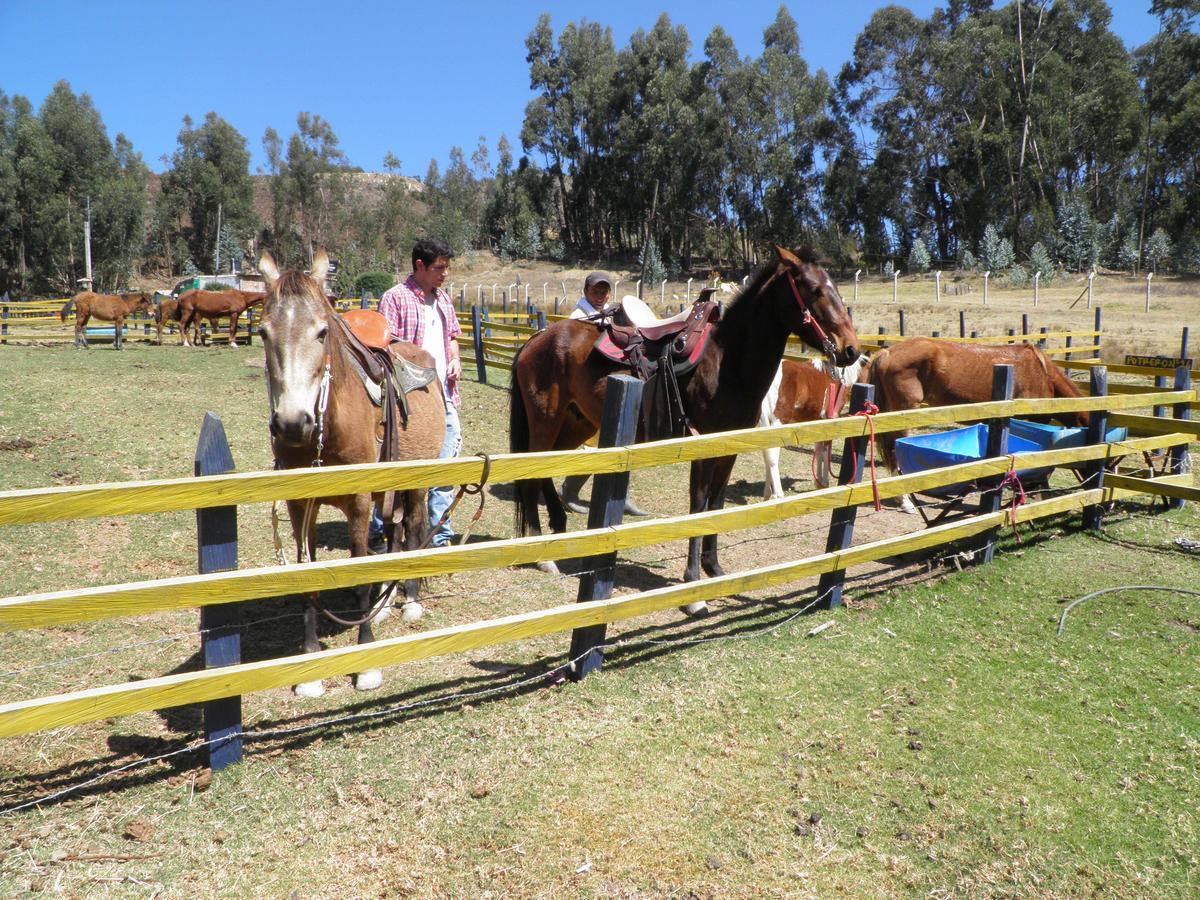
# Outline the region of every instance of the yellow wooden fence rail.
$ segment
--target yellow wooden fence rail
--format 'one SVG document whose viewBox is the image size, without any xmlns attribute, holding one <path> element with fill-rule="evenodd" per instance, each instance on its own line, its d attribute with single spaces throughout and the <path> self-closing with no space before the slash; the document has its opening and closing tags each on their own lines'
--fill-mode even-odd
<svg viewBox="0 0 1200 900">
<path fill-rule="evenodd" d="M 782 585 L 807 577 L 971 537 L 992 528 L 1054 515 L 1139 492 L 1119 487 L 1083 491 L 847 549 L 738 573 L 606 600 L 571 604 L 359 645 L 278 659 L 173 675 L 0 705 L 0 737 L 9 737 L 143 711 L 197 703 L 495 645 L 587 626 L 611 623 L 690 603 Z"/>
<path fill-rule="evenodd" d="M 414 461 L 230 474 L 201 477 L 0 491 L 0 525 L 196 509 L 236 504 L 479 482 L 484 462 L 477 456 L 450 460 Z M 871 428 L 864 416 L 843 418 L 717 433 L 614 448 L 497 455 L 491 459 L 491 480 L 500 483 L 533 478 L 620 472 L 799 444 L 866 436 Z M 1118 396 L 994 401 L 880 414 L 871 418 L 877 434 L 1008 416 L 1020 416 L 1106 409 L 1116 411 L 1197 401 L 1196 390 Z M 1176 431 L 1194 434 L 1200 422 L 1177 421 Z"/>
</svg>

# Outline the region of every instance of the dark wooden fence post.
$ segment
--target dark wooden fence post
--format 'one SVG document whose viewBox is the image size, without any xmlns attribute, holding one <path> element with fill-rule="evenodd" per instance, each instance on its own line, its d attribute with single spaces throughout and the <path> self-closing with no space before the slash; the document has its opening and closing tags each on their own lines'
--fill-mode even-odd
<svg viewBox="0 0 1200 900">
<path fill-rule="evenodd" d="M 560 298 L 556 296 L 553 301 L 553 307 L 554 315 L 559 315 Z"/>
<path fill-rule="evenodd" d="M 536 327 L 540 330 L 545 330 L 547 327 L 547 320 L 546 311 L 539 309 L 537 312 L 537 320 Z"/>
<path fill-rule="evenodd" d="M 1039 327 L 1039 333 L 1041 336 L 1037 342 L 1037 346 L 1044 350 L 1048 347 L 1046 335 L 1050 329 L 1046 326 Z"/>
<path fill-rule="evenodd" d="M 905 311 L 902 309 L 898 311 L 899 329 L 899 336 L 904 337 L 906 333 Z"/>
<path fill-rule="evenodd" d="M 985 455 L 989 458 L 1008 454 L 1009 423 L 1011 417 L 1003 416 L 987 421 L 988 435 Z M 993 368 L 991 400 L 1012 400 L 1014 391 L 1014 370 L 1012 364 L 995 364 Z M 1003 475 L 987 479 L 984 483 L 985 489 L 982 494 L 980 512 L 984 514 L 998 512 L 1002 501 L 1001 485 L 1004 479 Z M 978 551 L 980 564 L 992 562 L 999 527 L 986 530 L 981 536 Z"/>
<path fill-rule="evenodd" d="M 1168 474 L 1185 474 L 1188 470 L 1188 444 L 1170 448 Z M 1191 390 L 1191 372 L 1187 366 L 1182 366 L 1175 369 L 1174 388 L 1178 391 L 1186 391 Z M 1173 408 L 1174 418 L 1182 420 L 1190 420 L 1190 406 L 1189 402 L 1177 403 Z M 1178 498 L 1171 498 L 1168 503 L 1168 508 L 1175 509 L 1181 509 L 1186 501 Z M 1186 328 L 1185 330 L 1185 347 L 1186 345 Z"/>
<path fill-rule="evenodd" d="M 1097 306 L 1095 310 L 1094 319 L 1093 357 L 1099 357 L 1101 350 L 1102 312 L 1101 307 Z"/>
<path fill-rule="evenodd" d="M 1087 445 L 1104 443 L 1107 433 L 1107 410 L 1095 410 L 1090 412 L 1086 440 Z M 1102 488 L 1105 469 L 1105 459 L 1087 462 L 1083 468 L 1084 476 L 1083 487 L 1087 489 Z M 1103 366 L 1095 366 L 1090 369 L 1090 396 L 1107 396 L 1107 368 Z M 1098 529 L 1102 523 L 1103 511 L 1103 503 L 1096 503 L 1085 507 L 1083 513 L 1083 524 L 1085 528 Z"/>
<path fill-rule="evenodd" d="M 1027 337 L 1029 334 L 1029 317 L 1028 313 L 1023 313 L 1022 315 L 1021 330 L 1022 337 Z"/>
<path fill-rule="evenodd" d="M 838 482 L 839 486 L 860 482 L 869 448 L 869 435 L 855 438 L 847 438 L 844 443 Z M 858 509 L 857 505 L 847 505 L 833 509 L 826 545 L 826 553 L 838 552 L 847 549 L 852 543 L 854 526 Z M 821 574 L 818 586 L 818 608 L 828 610 L 841 605 L 846 572 L 844 568 Z M 853 415 L 865 409 L 868 404 L 873 403 L 874 386 L 869 384 L 856 384 L 852 387 L 849 414 Z"/>
<path fill-rule="evenodd" d="M 480 384 L 487 384 L 486 364 L 484 354 L 481 310 L 478 305 L 472 305 L 471 312 L 473 345 L 477 369 L 477 379 Z"/>
<path fill-rule="evenodd" d="M 363 290 L 360 295 L 360 309 L 369 309 L 370 305 L 370 299 L 368 295 L 367 291 Z"/>
<path fill-rule="evenodd" d="M 880 349 L 888 347 L 888 341 L 880 339 L 879 343 Z M 878 326 L 878 335 L 883 336 L 886 332 L 885 326 Z"/>
<path fill-rule="evenodd" d="M 198 569 L 201 574 L 237 570 L 237 506 L 197 509 Z M 203 704 L 205 741 L 216 741 L 208 745 L 210 768 L 215 772 L 242 760 L 242 740 L 241 697 L 236 696 L 209 701 Z M 213 668 L 237 664 L 241 662 L 240 648 L 241 610 L 239 603 L 201 606 L 200 622 L 205 668 Z M 220 418 L 210 412 L 205 414 L 196 451 L 194 472 L 197 477 L 234 471 L 234 463 Z"/>
<path fill-rule="evenodd" d="M 627 446 L 635 441 L 644 383 L 625 374 L 607 377 L 605 402 L 603 407 L 598 442 L 599 447 Z M 594 477 L 588 522 L 589 529 L 610 527 L 621 523 L 628 489 L 629 472 L 598 474 Z M 574 629 L 568 659 L 572 661 L 568 673 L 572 680 L 579 681 L 602 666 L 606 626 L 602 624 Z M 585 562 L 586 573 L 581 576 L 577 598 L 578 602 L 607 599 L 611 596 L 616 558 L 616 552 L 588 558 Z"/>
<path fill-rule="evenodd" d="M 960 338 L 966 338 L 965 314 L 965 310 L 959 310 L 959 330 Z"/>
<path fill-rule="evenodd" d="M 9 311 L 8 295 L 6 293 L 0 306 L 0 336 L 7 336 L 9 329 L 8 323 Z M 0 344 L 7 345 L 7 339 L 0 339 Z"/>
<path fill-rule="evenodd" d="M 931 338 L 938 339 L 941 335 L 940 330 L 935 329 L 931 331 Z"/>
</svg>

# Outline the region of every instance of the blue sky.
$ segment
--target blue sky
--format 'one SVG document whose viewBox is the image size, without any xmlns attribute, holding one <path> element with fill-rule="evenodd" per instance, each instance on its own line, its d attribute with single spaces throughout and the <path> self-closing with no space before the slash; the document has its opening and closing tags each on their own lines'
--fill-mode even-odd
<svg viewBox="0 0 1200 900">
<path fill-rule="evenodd" d="M 26 96 L 38 107 L 57 80 L 66 78 L 77 93 L 89 92 L 112 137 L 123 131 L 153 170 L 163 171 L 162 156 L 172 154 L 183 115 L 199 123 L 210 110 L 218 112 L 246 137 L 254 168 L 263 164 L 261 137 L 270 125 L 287 141 L 299 111 L 315 112 L 330 122 L 351 162 L 369 171 L 381 170 L 385 152 L 396 153 L 406 174 L 422 176 L 433 157 L 443 166 L 451 145 L 463 146 L 468 158 L 482 135 L 493 152 L 501 132 L 516 146 L 526 103 L 531 99 L 523 41 L 543 11 L 550 12 L 556 33 L 566 22 L 588 20 L 611 26 L 619 48 L 637 28 L 651 29 L 660 11 L 686 27 L 698 58 L 706 36 L 717 23 L 731 34 L 741 55 L 758 55 L 763 29 L 775 18 L 779 0 L 624 2 L 497 2 L 421 3 L 344 0 L 340 3 L 189 0 L 0 0 L 0 90 Z M 834 74 L 850 56 L 855 39 L 880 2 L 793 0 L 785 5 L 800 24 L 803 51 L 810 67 Z M 1147 11 L 1151 0 L 1111 0 L 1115 32 L 1132 48 L 1153 36 L 1158 23 Z M 903 0 L 901 4 L 923 17 L 944 2 Z"/>
</svg>

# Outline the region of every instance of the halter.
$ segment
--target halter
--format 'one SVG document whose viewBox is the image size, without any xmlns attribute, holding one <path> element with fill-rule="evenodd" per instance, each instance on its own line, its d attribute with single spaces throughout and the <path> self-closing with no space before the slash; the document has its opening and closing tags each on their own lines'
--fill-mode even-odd
<svg viewBox="0 0 1200 900">
<path fill-rule="evenodd" d="M 836 367 L 837 357 L 836 346 L 810 311 L 809 307 L 799 292 L 795 279 L 790 268 L 786 268 L 786 274 L 788 283 L 797 302 L 802 312 L 802 322 L 814 331 L 822 348 L 830 360 L 831 366 Z"/>
</svg>

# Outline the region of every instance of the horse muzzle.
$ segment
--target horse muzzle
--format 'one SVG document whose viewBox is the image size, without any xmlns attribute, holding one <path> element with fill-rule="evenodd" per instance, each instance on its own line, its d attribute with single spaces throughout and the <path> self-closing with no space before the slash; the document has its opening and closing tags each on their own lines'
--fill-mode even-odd
<svg viewBox="0 0 1200 900">
<path fill-rule="evenodd" d="M 302 412 L 294 416 L 282 416 L 277 412 L 271 415 L 269 422 L 269 430 L 271 437 L 282 444 L 294 447 L 301 447 L 312 443 L 315 435 L 315 420 L 312 414 L 308 412 Z"/>
</svg>

